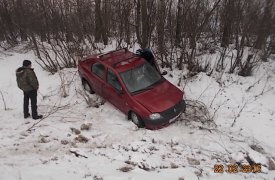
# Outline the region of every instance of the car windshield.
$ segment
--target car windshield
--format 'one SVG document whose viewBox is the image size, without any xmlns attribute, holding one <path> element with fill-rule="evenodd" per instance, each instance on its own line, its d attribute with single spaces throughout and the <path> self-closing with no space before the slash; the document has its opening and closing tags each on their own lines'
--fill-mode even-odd
<svg viewBox="0 0 275 180">
<path fill-rule="evenodd" d="M 130 93 L 135 93 L 140 92 L 144 90 L 150 89 L 153 85 L 159 82 L 161 82 L 162 78 L 160 74 L 148 63 L 146 63 L 134 68 L 128 71 L 120 73 L 120 75 L 125 84 L 127 88 Z"/>
</svg>

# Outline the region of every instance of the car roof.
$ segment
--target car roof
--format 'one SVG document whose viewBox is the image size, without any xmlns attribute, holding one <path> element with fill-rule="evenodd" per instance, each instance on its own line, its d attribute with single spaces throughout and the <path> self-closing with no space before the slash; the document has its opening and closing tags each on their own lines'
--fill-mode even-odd
<svg viewBox="0 0 275 180">
<path fill-rule="evenodd" d="M 98 57 L 98 61 L 105 65 L 106 66 L 112 67 L 114 69 L 118 72 L 123 72 L 129 70 L 146 62 L 144 59 L 137 55 L 132 52 L 131 52 L 126 49 L 122 49 L 114 51 L 113 51 L 97 56 Z"/>
</svg>

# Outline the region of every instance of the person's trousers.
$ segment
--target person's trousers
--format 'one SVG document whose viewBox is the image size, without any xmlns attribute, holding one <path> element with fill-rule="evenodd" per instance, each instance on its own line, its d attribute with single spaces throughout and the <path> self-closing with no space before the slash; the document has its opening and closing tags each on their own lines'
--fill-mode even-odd
<svg viewBox="0 0 275 180">
<path fill-rule="evenodd" d="M 31 100 L 31 107 L 32 113 L 32 117 L 36 117 L 37 115 L 37 90 L 34 90 L 30 91 L 24 92 L 24 116 L 27 117 L 29 113 L 29 100 Z"/>
</svg>

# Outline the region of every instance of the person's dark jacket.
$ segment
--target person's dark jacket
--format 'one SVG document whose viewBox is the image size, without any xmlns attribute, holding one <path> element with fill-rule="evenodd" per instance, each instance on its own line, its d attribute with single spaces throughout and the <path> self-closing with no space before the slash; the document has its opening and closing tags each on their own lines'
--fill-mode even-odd
<svg viewBox="0 0 275 180">
<path fill-rule="evenodd" d="M 37 90 L 39 86 L 39 84 L 35 73 L 33 69 L 31 68 L 25 67 L 21 67 L 16 70 L 16 75 L 18 87 L 25 92 L 31 91 L 33 90 Z"/>
<path fill-rule="evenodd" d="M 145 49 L 141 49 L 137 50 L 137 52 L 140 56 L 141 57 L 143 58 L 152 66 L 159 72 L 160 72 L 160 70 L 156 62 L 153 54 L 151 50 L 147 48 L 143 48 Z"/>
</svg>

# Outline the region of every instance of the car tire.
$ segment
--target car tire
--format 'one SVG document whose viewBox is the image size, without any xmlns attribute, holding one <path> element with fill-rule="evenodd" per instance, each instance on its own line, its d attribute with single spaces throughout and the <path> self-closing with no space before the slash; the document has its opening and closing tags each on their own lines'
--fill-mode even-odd
<svg viewBox="0 0 275 180">
<path fill-rule="evenodd" d="M 134 112 L 131 112 L 130 117 L 131 121 L 138 127 L 141 128 L 145 127 L 144 123 L 140 117 L 139 115 Z"/>
<path fill-rule="evenodd" d="M 95 93 L 92 89 L 89 83 L 85 80 L 84 81 L 83 79 L 82 84 L 84 88 L 84 90 L 88 91 L 90 94 L 94 94 Z"/>
</svg>

